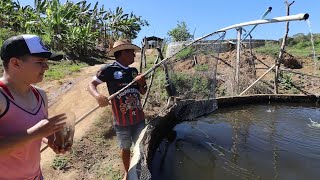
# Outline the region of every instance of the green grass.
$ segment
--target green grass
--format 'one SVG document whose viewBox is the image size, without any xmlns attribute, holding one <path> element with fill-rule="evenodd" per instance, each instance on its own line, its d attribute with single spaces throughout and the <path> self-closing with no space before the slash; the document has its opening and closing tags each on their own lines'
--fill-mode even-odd
<svg viewBox="0 0 320 180">
<path fill-rule="evenodd" d="M 65 168 L 67 165 L 70 159 L 69 157 L 65 156 L 56 156 L 55 159 L 54 159 L 52 164 L 51 167 L 57 170 L 61 170 Z"/>
<path fill-rule="evenodd" d="M 286 46 L 285 49 L 286 51 L 296 57 L 304 58 L 312 56 L 313 54 L 312 45 L 304 47 L 296 46 Z M 276 44 L 266 44 L 265 46 L 261 47 L 255 49 L 256 52 L 259 53 L 267 55 L 270 55 L 276 58 L 277 57 L 278 57 L 280 50 L 280 46 Z M 315 50 L 316 54 L 319 54 L 320 52 L 320 46 L 315 46 Z"/>
<path fill-rule="evenodd" d="M 197 71 L 201 71 L 204 72 L 209 70 L 209 68 L 207 64 L 198 64 L 195 66 L 195 70 Z"/>
<path fill-rule="evenodd" d="M 256 52 L 261 54 L 270 55 L 273 57 L 277 57 L 279 53 L 280 49 L 280 45 L 278 44 L 272 43 L 268 43 L 268 41 L 265 45 L 265 46 L 260 47 L 256 48 L 255 49 Z"/>
<path fill-rule="evenodd" d="M 292 45 L 287 45 L 285 48 L 286 51 L 296 57 L 304 58 L 313 56 L 313 52 L 312 45 L 310 41 L 305 41 Z M 270 43 L 266 43 L 266 45 L 255 49 L 256 52 L 259 53 L 273 56 L 274 57 L 278 57 L 280 50 L 280 44 Z M 316 54 L 320 54 L 320 43 L 317 41 L 315 41 L 315 52 Z"/>
<path fill-rule="evenodd" d="M 292 47 L 288 47 L 286 48 L 288 53 L 289 53 L 296 57 L 300 57 L 303 58 L 308 57 L 312 57 L 313 55 L 313 50 L 311 45 L 303 48 L 296 47 L 294 46 Z M 320 54 L 320 46 L 315 46 L 315 52 L 316 54 Z"/>
<path fill-rule="evenodd" d="M 57 80 L 62 79 L 68 75 L 69 75 L 76 72 L 80 72 L 81 68 L 88 66 L 86 63 L 74 63 L 66 61 L 61 61 L 57 62 L 49 61 L 49 71 L 48 69 L 45 73 L 45 80 Z M 0 61 L 0 74 L 2 77 L 3 72 L 2 61 Z"/>
<path fill-rule="evenodd" d="M 75 72 L 80 72 L 81 68 L 88 66 L 87 64 L 83 63 L 76 63 L 67 61 L 63 61 L 57 62 L 50 61 L 49 64 L 49 71 L 48 69 L 45 73 L 45 79 L 48 80 L 58 80 L 63 78 Z"/>
<path fill-rule="evenodd" d="M 113 180 L 120 180 L 122 179 L 122 175 L 121 172 L 113 169 L 111 164 L 106 164 L 102 165 L 103 167 L 96 172 L 96 177 L 100 179 Z"/>
<path fill-rule="evenodd" d="M 184 59 L 192 55 L 193 51 L 194 51 L 192 47 L 189 47 L 185 49 L 178 53 L 176 56 L 177 59 Z"/>
</svg>

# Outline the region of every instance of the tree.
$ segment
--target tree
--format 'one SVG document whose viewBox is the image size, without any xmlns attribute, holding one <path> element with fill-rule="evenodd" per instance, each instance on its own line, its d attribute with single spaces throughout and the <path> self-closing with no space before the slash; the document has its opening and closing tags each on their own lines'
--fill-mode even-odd
<svg viewBox="0 0 320 180">
<path fill-rule="evenodd" d="M 184 21 L 180 22 L 178 21 L 177 27 L 173 29 L 167 33 L 172 39 L 174 42 L 179 41 L 183 41 L 190 40 L 192 37 L 192 35 L 190 34 L 186 24 Z"/>
<path fill-rule="evenodd" d="M 141 30 L 141 26 L 148 26 L 149 24 L 146 20 L 142 20 L 140 16 L 137 16 L 132 13 L 128 14 L 124 13 L 123 9 L 121 7 L 117 7 L 115 11 L 109 10 L 106 14 L 104 18 L 105 22 L 106 20 L 106 25 L 109 30 L 109 33 L 112 38 L 116 40 L 120 38 L 121 37 L 130 39 L 134 39 L 137 37 L 137 33 Z"/>
<path fill-rule="evenodd" d="M 100 9 L 97 1 L 91 9 L 91 4 L 84 0 L 74 3 L 70 0 L 68 0 L 64 3 L 60 3 L 60 0 L 34 0 L 34 8 L 30 6 L 21 6 L 18 0 L 0 0 L 0 44 L 6 39 L 14 34 L 28 33 L 40 35 L 45 43 L 51 48 L 57 51 L 63 51 L 67 54 L 71 54 L 80 59 L 85 59 L 89 56 L 96 57 L 97 53 L 97 47 L 103 42 L 106 48 L 108 39 L 115 40 L 122 36 L 131 39 L 135 39 L 142 26 L 149 26 L 148 22 L 136 15 L 132 12 L 127 15 L 121 7 L 117 7 L 115 11 L 110 10 L 106 11 L 103 5 Z"/>
</svg>

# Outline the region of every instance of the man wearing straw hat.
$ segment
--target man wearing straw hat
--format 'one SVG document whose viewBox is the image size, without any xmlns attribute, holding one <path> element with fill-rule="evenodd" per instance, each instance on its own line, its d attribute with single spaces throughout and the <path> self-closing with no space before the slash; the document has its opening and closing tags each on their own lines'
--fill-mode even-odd
<svg viewBox="0 0 320 180">
<path fill-rule="evenodd" d="M 145 118 L 141 103 L 140 94 L 145 94 L 147 90 L 147 86 L 145 77 L 139 74 L 137 69 L 129 66 L 134 62 L 135 52 L 140 51 L 139 47 L 131 43 L 129 40 L 123 39 L 115 42 L 112 49 L 108 53 L 109 56 L 114 56 L 116 60 L 113 64 L 106 65 L 99 70 L 93 78 L 89 85 L 88 89 L 90 93 L 97 101 L 100 107 L 111 105 L 114 118 L 113 122 L 119 144 L 121 151 L 121 156 L 125 170 L 125 174 L 124 178 L 126 180 L 130 162 L 130 149 L 132 145 L 137 139 L 141 131 L 145 126 Z M 107 97 L 101 94 L 97 90 L 97 86 L 102 83 L 106 83 L 110 95 L 115 93 L 130 83 L 135 79 L 137 83 L 135 83 L 113 98 L 110 103 L 107 98 Z"/>
</svg>

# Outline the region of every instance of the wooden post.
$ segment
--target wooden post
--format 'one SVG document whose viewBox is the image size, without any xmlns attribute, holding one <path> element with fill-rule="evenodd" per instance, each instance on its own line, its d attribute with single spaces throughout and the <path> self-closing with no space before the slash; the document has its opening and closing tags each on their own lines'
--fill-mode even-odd
<svg viewBox="0 0 320 180">
<path fill-rule="evenodd" d="M 285 49 L 287 38 L 289 30 L 289 22 L 290 21 L 286 22 L 286 31 L 281 45 L 280 52 L 278 57 L 275 61 L 276 66 L 275 70 L 274 87 L 274 94 L 278 94 L 278 83 L 280 68 L 280 61 L 282 60 Z M 288 1 L 287 0 L 285 1 L 286 7 L 286 15 L 289 16 L 290 12 L 290 7 L 295 1 L 291 2 L 293 3 L 288 3 Z"/>
<path fill-rule="evenodd" d="M 237 29 L 237 56 L 235 66 L 235 79 L 234 94 L 237 94 L 238 96 L 239 90 L 239 66 L 240 58 L 241 42 L 242 29 L 241 27 Z"/>
<path fill-rule="evenodd" d="M 145 61 L 147 61 L 146 57 L 145 52 L 147 48 L 148 42 L 146 37 L 145 37 L 143 42 L 144 44 L 143 48 L 144 46 L 144 52 L 143 56 L 144 62 L 144 68 L 148 67 L 147 66 L 147 62 Z"/>
<path fill-rule="evenodd" d="M 142 73 L 143 65 L 143 63 L 145 63 L 144 67 L 146 67 L 146 58 L 145 54 L 146 46 L 146 38 L 145 36 L 141 43 L 142 48 L 141 53 L 140 69 L 140 73 Z"/>
<path fill-rule="evenodd" d="M 251 63 L 251 67 L 250 67 L 253 72 L 254 77 L 256 77 L 256 74 L 255 61 L 253 57 L 253 52 L 252 51 L 253 47 L 252 42 L 252 37 L 253 36 L 249 35 L 250 39 L 249 40 L 250 51 L 251 61 L 252 65 Z"/>
<path fill-rule="evenodd" d="M 197 65 L 198 64 L 197 57 L 196 55 L 193 56 L 194 64 L 195 65 Z"/>
<path fill-rule="evenodd" d="M 144 57 L 143 59 L 144 55 L 143 56 L 144 52 L 144 44 L 142 41 L 141 43 L 142 48 L 141 52 L 140 63 L 140 67 L 139 72 L 142 73 L 143 65 L 143 61 Z"/>
</svg>

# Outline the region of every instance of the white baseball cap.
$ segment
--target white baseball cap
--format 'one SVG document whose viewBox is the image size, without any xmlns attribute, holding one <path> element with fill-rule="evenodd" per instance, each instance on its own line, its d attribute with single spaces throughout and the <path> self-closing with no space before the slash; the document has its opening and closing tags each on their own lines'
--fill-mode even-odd
<svg viewBox="0 0 320 180">
<path fill-rule="evenodd" d="M 30 55 L 40 57 L 47 58 L 51 60 L 60 60 L 64 57 L 62 56 L 64 55 L 55 53 L 49 50 L 49 48 L 45 46 L 40 37 L 36 35 L 32 35 L 27 34 L 23 35 L 14 36 L 6 40 L 2 45 L 0 54 L 2 60 L 8 60 L 13 57 L 20 57 L 26 55 Z"/>
</svg>

